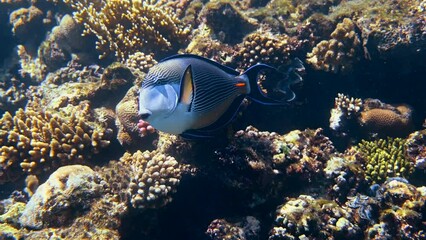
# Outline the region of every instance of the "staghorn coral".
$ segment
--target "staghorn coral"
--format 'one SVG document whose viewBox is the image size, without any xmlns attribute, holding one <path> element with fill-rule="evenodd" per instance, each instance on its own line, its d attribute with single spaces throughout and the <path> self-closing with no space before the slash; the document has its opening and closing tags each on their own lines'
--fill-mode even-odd
<svg viewBox="0 0 426 240">
<path fill-rule="evenodd" d="M 108 135 L 106 129 L 99 127 L 95 127 L 87 124 L 84 115 L 80 116 L 73 114 L 67 118 L 56 115 L 52 115 L 49 111 L 43 112 L 37 112 L 30 110 L 25 111 L 20 108 L 13 116 L 7 111 L 0 120 L 0 184 L 16 180 L 23 174 L 31 174 L 36 175 L 50 171 L 64 165 L 88 161 L 93 154 L 98 153 L 100 149 L 109 145 Z"/>
<path fill-rule="evenodd" d="M 392 105 L 383 103 L 376 99 L 364 99 L 363 110 L 362 112 L 361 110 L 358 120 L 363 130 L 371 134 L 377 134 L 380 136 L 394 136 L 396 137 L 405 136 L 411 131 L 412 127 L 412 112 L 411 108 L 407 105 L 403 104 L 397 105 Z"/>
<path fill-rule="evenodd" d="M 297 198 L 291 198 L 284 204 L 277 209 L 274 226 L 269 234 L 269 240 L 288 239 L 333 239 L 337 238 L 344 239 L 355 238 L 357 239 L 362 237 L 362 230 L 354 223 L 353 210 L 341 207 L 334 202 L 323 199 L 314 199 L 313 197 L 305 195 L 301 195 Z"/>
<path fill-rule="evenodd" d="M 363 140 L 358 144 L 357 149 L 364 164 L 366 179 L 372 183 L 379 183 L 384 182 L 387 178 L 396 177 L 409 177 L 413 170 L 413 163 L 407 156 L 405 145 L 405 140 L 400 138 L 392 138 L 388 137 L 387 139 L 381 139 L 373 141 L 367 141 Z"/>
<path fill-rule="evenodd" d="M 353 118 L 358 116 L 363 104 L 362 100 L 360 98 L 356 98 L 350 97 L 339 92 L 338 95 L 335 99 L 335 103 L 333 108 L 330 113 L 331 115 L 329 120 L 330 124 L 330 128 L 335 131 L 344 131 L 345 126 L 349 120 L 353 119 Z"/>
<path fill-rule="evenodd" d="M 178 163 L 174 157 L 165 154 L 159 151 L 146 151 L 144 152 L 138 151 L 133 154 L 125 153 L 120 160 L 125 165 L 131 168 L 130 177 L 131 181 L 129 184 L 128 192 L 130 196 L 130 202 L 133 208 L 142 209 L 159 208 L 169 203 L 172 199 L 172 194 L 176 191 L 183 173 L 185 170 L 185 166 Z"/>
<path fill-rule="evenodd" d="M 237 63 L 238 67 L 242 69 L 246 69 L 249 67 L 258 63 L 263 63 L 278 67 L 279 66 L 289 64 L 292 58 L 292 55 L 297 47 L 295 41 L 286 35 L 284 34 L 278 35 L 274 35 L 268 31 L 256 31 L 258 32 L 252 33 L 245 37 L 242 44 L 237 48 L 239 48 L 236 55 L 233 60 L 233 61 Z"/>
<path fill-rule="evenodd" d="M 79 23 L 83 23 L 85 27 L 84 35 L 93 34 L 98 38 L 96 47 L 100 54 L 100 58 L 103 59 L 112 53 L 121 61 L 125 60 L 130 55 L 139 51 L 159 53 L 172 49 L 176 49 L 180 44 L 186 41 L 189 34 L 189 28 L 183 25 L 176 15 L 175 12 L 162 1 L 146 1 L 138 0 L 134 1 L 126 0 L 115 0 L 91 2 L 86 0 L 76 0 L 78 1 L 65 0 L 66 3 L 70 5 L 75 9 L 74 16 Z"/>
<path fill-rule="evenodd" d="M 351 71 L 354 64 L 361 53 L 361 41 L 356 32 L 356 27 L 350 18 L 345 18 L 341 23 L 337 24 L 336 29 L 331 34 L 331 40 L 324 40 L 317 44 L 311 52 L 307 54 L 307 62 L 313 66 L 316 70 L 330 71 L 334 73 L 340 72 L 345 73 Z"/>
</svg>

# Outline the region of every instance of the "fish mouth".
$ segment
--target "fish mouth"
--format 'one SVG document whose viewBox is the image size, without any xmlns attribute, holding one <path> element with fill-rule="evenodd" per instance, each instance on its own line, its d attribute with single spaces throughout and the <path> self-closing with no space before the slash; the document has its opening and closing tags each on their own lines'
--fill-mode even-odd
<svg viewBox="0 0 426 240">
<path fill-rule="evenodd" d="M 142 120 L 146 120 L 152 115 L 151 111 L 150 111 L 146 109 L 142 109 L 140 110 L 139 111 L 138 115 Z"/>
</svg>

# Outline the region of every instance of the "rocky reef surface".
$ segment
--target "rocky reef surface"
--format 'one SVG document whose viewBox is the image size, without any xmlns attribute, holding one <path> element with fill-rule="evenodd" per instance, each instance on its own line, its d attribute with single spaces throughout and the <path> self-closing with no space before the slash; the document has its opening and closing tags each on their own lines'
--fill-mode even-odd
<svg viewBox="0 0 426 240">
<path fill-rule="evenodd" d="M 426 68 L 426 2 L 421 0 L 379 1 L 365 0 L 299 0 L 247 0 L 241 1 L 219 0 L 148 0 L 20 0 L 16 1 L 0 0 L 0 173 L 0 239 L 308 239 L 426 239 L 426 101 L 424 97 Z M 160 132 L 142 136 L 138 130 L 138 90 L 149 68 L 165 57 L 179 53 L 190 53 L 206 57 L 242 72 L 257 63 L 264 63 L 284 70 L 298 57 L 304 64 L 303 82 L 293 86 L 297 98 L 283 107 L 267 107 L 245 100 L 232 123 L 217 138 L 194 141 Z M 273 79 L 258 80 L 266 93 L 273 84 Z"/>
</svg>

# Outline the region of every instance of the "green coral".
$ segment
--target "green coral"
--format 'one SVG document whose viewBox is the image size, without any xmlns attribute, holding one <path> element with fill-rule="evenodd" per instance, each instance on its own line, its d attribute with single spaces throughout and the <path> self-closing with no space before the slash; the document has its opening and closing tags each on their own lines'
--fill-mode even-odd
<svg viewBox="0 0 426 240">
<path fill-rule="evenodd" d="M 381 139 L 373 141 L 369 141 L 363 140 L 358 144 L 357 149 L 361 156 L 365 161 L 364 167 L 365 169 L 366 179 L 374 183 L 380 183 L 391 177 L 401 177 L 408 178 L 413 170 L 413 164 L 406 155 L 405 142 L 407 140 L 400 138 L 392 138 L 388 137 L 387 139 Z"/>
</svg>

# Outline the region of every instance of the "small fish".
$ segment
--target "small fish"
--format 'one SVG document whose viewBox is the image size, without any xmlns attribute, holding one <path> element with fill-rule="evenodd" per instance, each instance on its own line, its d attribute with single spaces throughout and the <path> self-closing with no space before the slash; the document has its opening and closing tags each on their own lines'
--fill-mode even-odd
<svg viewBox="0 0 426 240">
<path fill-rule="evenodd" d="M 257 102 L 268 105 L 282 105 L 294 99 L 295 95 L 289 88 L 290 84 L 301 81 L 301 77 L 294 72 L 303 68 L 301 61 L 297 59 L 295 66 L 286 73 L 282 73 L 270 66 L 263 64 L 254 65 L 242 74 L 230 68 L 208 59 L 195 55 L 183 54 L 166 58 L 150 69 L 143 82 L 139 94 L 139 115 L 142 119 L 139 126 L 152 132 L 152 127 L 145 128 L 150 125 L 161 131 L 173 134 L 178 134 L 187 138 L 198 138 L 214 136 L 219 130 L 231 122 L 244 98 L 247 97 Z M 262 91 L 257 83 L 259 73 L 269 71 L 281 78 L 277 83 L 277 91 L 281 93 L 282 98 L 278 100 L 267 97 Z"/>
</svg>

